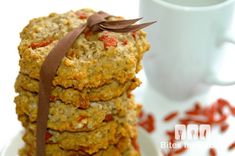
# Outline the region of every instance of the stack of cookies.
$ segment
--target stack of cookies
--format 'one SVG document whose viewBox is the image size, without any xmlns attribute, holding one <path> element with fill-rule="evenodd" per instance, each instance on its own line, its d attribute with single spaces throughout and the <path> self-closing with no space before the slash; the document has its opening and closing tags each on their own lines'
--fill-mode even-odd
<svg viewBox="0 0 235 156">
<path fill-rule="evenodd" d="M 144 52 L 149 49 L 149 45 L 145 38 L 146 34 L 142 31 L 138 31 L 133 33 L 117 33 L 105 31 L 93 33 L 86 29 L 76 40 L 61 62 L 56 75 L 53 81 L 53 86 L 50 101 L 46 138 L 46 156 L 53 156 L 139 156 L 137 140 L 137 129 L 136 125 L 138 112 L 140 111 L 141 107 L 135 104 L 131 91 L 140 85 L 140 81 L 134 76 L 141 68 L 141 61 Z M 47 55 L 63 36 L 64 36 L 70 31 L 87 22 L 87 18 L 96 12 L 89 9 L 83 9 L 78 11 L 72 11 L 62 14 L 53 13 L 48 16 L 34 19 L 25 27 L 21 34 L 21 42 L 19 46 L 20 60 L 20 71 L 15 84 L 15 88 L 18 95 L 15 99 L 17 116 L 26 130 L 23 138 L 25 145 L 20 151 L 20 156 L 36 156 L 36 134 L 39 85 L 40 69 Z M 107 20 L 121 20 L 121 17 L 112 17 Z"/>
</svg>

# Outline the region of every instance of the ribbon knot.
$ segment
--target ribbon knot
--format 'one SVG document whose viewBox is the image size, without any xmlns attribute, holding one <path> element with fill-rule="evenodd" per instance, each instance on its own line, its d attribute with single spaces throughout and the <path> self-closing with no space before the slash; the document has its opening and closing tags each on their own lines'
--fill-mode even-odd
<svg viewBox="0 0 235 156">
<path fill-rule="evenodd" d="M 100 26 L 100 24 L 106 21 L 106 18 L 110 16 L 110 15 L 104 12 L 100 11 L 99 12 L 90 16 L 87 21 L 87 26 L 91 31 L 96 32 L 101 31 Z"/>
</svg>

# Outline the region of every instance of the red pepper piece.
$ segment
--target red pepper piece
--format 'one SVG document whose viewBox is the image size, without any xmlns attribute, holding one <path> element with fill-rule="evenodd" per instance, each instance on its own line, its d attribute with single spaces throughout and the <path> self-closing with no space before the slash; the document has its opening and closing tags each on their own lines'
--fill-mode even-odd
<svg viewBox="0 0 235 156">
<path fill-rule="evenodd" d="M 122 40 L 122 45 L 127 45 L 128 44 L 128 40 L 127 39 L 123 39 L 125 40 Z"/>
<path fill-rule="evenodd" d="M 198 102 L 196 104 L 195 102 L 194 109 L 195 110 L 201 110 L 202 108 L 201 104 Z"/>
<path fill-rule="evenodd" d="M 222 115 L 221 115 L 219 119 L 214 121 L 213 124 L 220 124 L 226 121 L 228 117 L 228 116 L 224 114 Z"/>
<path fill-rule="evenodd" d="M 211 124 L 213 123 L 207 120 L 195 119 L 191 119 L 192 122 L 198 124 Z"/>
<path fill-rule="evenodd" d="M 138 115 L 139 120 L 140 119 L 144 117 L 144 111 L 142 109 L 141 111 Z"/>
<path fill-rule="evenodd" d="M 103 35 L 98 38 L 100 39 L 98 40 L 103 41 L 109 37 L 107 35 Z"/>
<path fill-rule="evenodd" d="M 113 46 L 111 47 L 116 47 L 117 45 L 117 39 L 114 37 L 109 37 L 105 39 L 104 42 L 104 46 L 107 50 L 107 48 Z"/>
<path fill-rule="evenodd" d="M 183 146 L 182 147 L 174 151 L 174 154 L 180 154 L 184 153 L 189 149 Z"/>
<path fill-rule="evenodd" d="M 87 19 L 88 17 L 88 16 L 85 12 L 79 11 L 78 10 L 75 14 L 80 18 L 78 19 Z"/>
<path fill-rule="evenodd" d="M 235 149 L 235 142 L 233 142 L 233 143 L 229 145 L 228 150 L 230 151 L 234 149 Z"/>
<path fill-rule="evenodd" d="M 104 121 L 107 122 L 114 120 L 113 119 L 113 115 L 111 114 L 107 114 L 105 117 Z"/>
<path fill-rule="evenodd" d="M 232 107 L 231 105 L 230 110 L 233 116 L 235 116 L 235 107 Z"/>
<path fill-rule="evenodd" d="M 149 123 L 148 121 L 144 121 L 138 124 L 148 132 L 151 133 L 154 131 L 154 126 L 150 124 Z"/>
<path fill-rule="evenodd" d="M 88 41 L 89 37 L 91 37 L 93 33 L 91 33 L 93 32 L 88 30 L 84 32 L 85 37 Z"/>
<path fill-rule="evenodd" d="M 77 119 L 78 122 L 81 122 L 83 119 L 88 118 L 86 116 L 82 115 L 80 115 Z"/>
<path fill-rule="evenodd" d="M 201 103 L 195 103 L 194 108 L 185 112 L 185 114 L 195 116 L 201 114 L 202 108 L 200 104 Z"/>
<path fill-rule="evenodd" d="M 172 112 L 164 117 L 164 121 L 167 122 L 171 121 L 172 120 L 177 117 L 179 113 L 176 111 L 174 112 Z"/>
<path fill-rule="evenodd" d="M 48 41 L 35 42 L 31 43 L 30 47 L 33 49 L 39 48 L 40 47 L 44 47 L 50 44 L 51 42 L 52 44 L 52 40 L 46 40 Z"/>
<path fill-rule="evenodd" d="M 133 138 L 131 139 L 133 147 L 138 151 L 140 151 L 140 148 L 136 138 Z"/>
<path fill-rule="evenodd" d="M 230 103 L 226 100 L 221 98 L 217 100 L 218 107 L 219 106 L 221 107 L 230 106 Z"/>
<path fill-rule="evenodd" d="M 135 40 L 137 37 L 137 32 L 135 31 L 136 32 L 132 32 L 132 35 Z"/>
<path fill-rule="evenodd" d="M 45 134 L 45 139 L 47 143 L 48 141 L 53 135 L 47 131 Z"/>
<path fill-rule="evenodd" d="M 153 114 L 148 114 L 147 117 L 148 121 L 152 124 L 154 124 L 155 120 L 155 119 Z"/>
<path fill-rule="evenodd" d="M 171 145 L 175 143 L 176 142 L 175 138 L 171 138 L 170 137 L 169 142 Z"/>
<path fill-rule="evenodd" d="M 147 120 L 145 120 L 138 123 L 142 128 L 143 128 L 147 127 L 148 123 Z"/>
<path fill-rule="evenodd" d="M 149 126 L 148 132 L 151 133 L 155 130 L 155 119 L 153 114 L 148 114 L 147 117 L 148 122 Z"/>
<path fill-rule="evenodd" d="M 155 129 L 155 120 L 153 115 L 152 114 L 148 114 L 146 119 L 140 122 L 139 125 L 147 131 L 147 132 L 152 133 Z"/>
<path fill-rule="evenodd" d="M 223 133 L 227 131 L 229 127 L 230 126 L 226 123 L 224 123 L 220 125 L 220 131 Z"/>
<path fill-rule="evenodd" d="M 188 125 L 190 123 L 190 119 L 180 119 L 179 122 L 181 124 Z"/>
<path fill-rule="evenodd" d="M 223 115 L 224 113 L 224 112 L 223 108 L 219 107 L 217 107 L 217 112 L 219 115 Z"/>
<path fill-rule="evenodd" d="M 155 129 L 155 119 L 153 114 L 148 114 L 146 113 L 142 110 L 138 115 L 139 120 L 138 125 L 145 129 L 147 132 L 152 133 L 154 130 L 155 132 L 156 127 Z"/>
<path fill-rule="evenodd" d="M 115 47 L 117 46 L 117 42 L 118 42 L 117 38 L 113 36 L 108 36 L 108 32 L 106 33 L 105 33 L 101 36 L 99 38 L 100 41 L 103 41 L 104 45 L 104 48 L 108 49 L 107 48 L 112 46 Z"/>
<path fill-rule="evenodd" d="M 196 110 L 188 110 L 190 111 L 186 111 L 185 114 L 192 116 L 195 116 L 200 114 L 200 112 Z"/>
<path fill-rule="evenodd" d="M 175 138 L 175 132 L 173 131 L 167 131 L 165 132 L 168 137 L 171 138 Z"/>
<path fill-rule="evenodd" d="M 102 37 L 101 35 L 98 39 L 101 41 L 103 41 L 109 37 L 109 32 L 105 31 L 104 33 L 103 31 Z"/>
<path fill-rule="evenodd" d="M 217 156 L 217 153 L 215 148 L 210 148 L 209 151 L 210 156 Z"/>
<path fill-rule="evenodd" d="M 210 115 L 210 107 L 206 107 L 202 109 L 202 115 L 208 118 Z"/>
<path fill-rule="evenodd" d="M 221 98 L 217 100 L 218 107 L 220 107 L 222 109 L 227 106 L 230 110 L 230 111 L 234 117 L 235 115 L 235 107 L 230 104 L 227 100 Z"/>
<path fill-rule="evenodd" d="M 51 97 L 50 95 L 50 101 L 53 102 L 55 101 L 56 97 L 52 95 Z"/>
<path fill-rule="evenodd" d="M 217 105 L 216 104 L 212 104 L 209 109 L 208 112 L 207 116 L 208 114 L 208 119 L 211 123 L 212 122 L 215 120 L 215 114 L 217 109 Z"/>
</svg>

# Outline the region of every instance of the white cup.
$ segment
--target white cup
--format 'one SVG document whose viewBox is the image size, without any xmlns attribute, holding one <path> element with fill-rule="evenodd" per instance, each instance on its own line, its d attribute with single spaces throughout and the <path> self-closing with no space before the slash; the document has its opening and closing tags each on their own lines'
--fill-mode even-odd
<svg viewBox="0 0 235 156">
<path fill-rule="evenodd" d="M 215 75 L 217 71 L 215 68 L 223 54 L 222 45 L 229 42 L 230 43 L 235 44 L 235 39 L 226 34 L 232 24 L 233 18 L 234 0 L 140 0 L 140 14 L 146 21 L 157 20 L 157 23 L 147 29 L 149 40 L 151 44 L 151 49 L 144 59 L 144 68 L 151 87 L 152 86 L 164 95 L 175 100 L 181 100 L 189 98 L 201 92 L 200 86 L 205 86 L 205 84 L 228 85 L 234 84 L 234 82 L 226 82 L 217 80 Z"/>
</svg>

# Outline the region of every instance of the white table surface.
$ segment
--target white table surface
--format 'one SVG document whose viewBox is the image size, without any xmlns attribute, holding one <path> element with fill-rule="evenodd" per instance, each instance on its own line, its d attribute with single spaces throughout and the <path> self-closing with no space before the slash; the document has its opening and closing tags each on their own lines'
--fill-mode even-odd
<svg viewBox="0 0 235 156">
<path fill-rule="evenodd" d="M 19 0 L 0 1 L 0 17 L 1 21 L 0 28 L 0 43 L 1 47 L 0 68 L 0 124 L 0 150 L 21 128 L 21 126 L 17 119 L 15 112 L 15 105 L 13 102 L 15 94 L 14 91 L 14 82 L 19 70 L 18 63 L 19 55 L 18 57 L 17 46 L 19 43 L 19 33 L 31 18 L 39 16 L 46 15 L 52 11 L 60 12 L 64 12 L 71 9 L 77 9 L 85 7 L 91 7 L 97 10 L 103 10 L 113 14 L 120 15 L 130 18 L 134 18 L 138 16 L 138 10 L 139 4 L 137 0 Z M 142 71 L 139 75 L 143 82 L 142 86 L 135 91 L 137 102 L 141 102 L 144 106 L 144 108 L 147 112 L 151 112 L 157 117 L 157 131 L 151 135 L 153 139 L 158 145 L 165 140 L 164 134 L 164 130 L 172 128 L 174 124 L 169 125 L 165 124 L 161 121 L 164 115 L 171 110 L 180 110 L 182 111 L 191 106 L 195 101 L 199 101 L 207 103 L 210 103 L 220 97 L 226 98 L 230 101 L 235 103 L 235 86 L 225 87 L 212 87 L 209 92 L 187 101 L 181 102 L 172 101 L 168 100 L 149 87 L 145 76 Z M 213 134 L 214 136 L 210 142 L 206 142 L 193 143 L 192 148 L 184 155 L 191 156 L 207 156 L 207 149 L 206 144 L 212 142 L 217 149 L 218 147 L 219 156 L 231 156 L 235 155 L 235 152 L 231 153 L 227 153 L 226 150 L 227 146 L 230 142 L 235 141 L 235 124 L 233 124 L 226 134 L 217 136 L 219 130 L 215 130 Z M 235 66 L 230 64 L 234 62 L 235 54 L 230 54 L 230 60 L 227 60 L 228 64 L 224 67 L 226 68 L 225 72 L 222 76 L 226 75 L 227 76 L 235 71 L 233 69 Z M 229 119 L 230 123 L 235 123 L 234 119 Z M 231 44 L 228 49 L 234 48 Z M 122 5 L 123 2 L 127 5 Z"/>
</svg>

